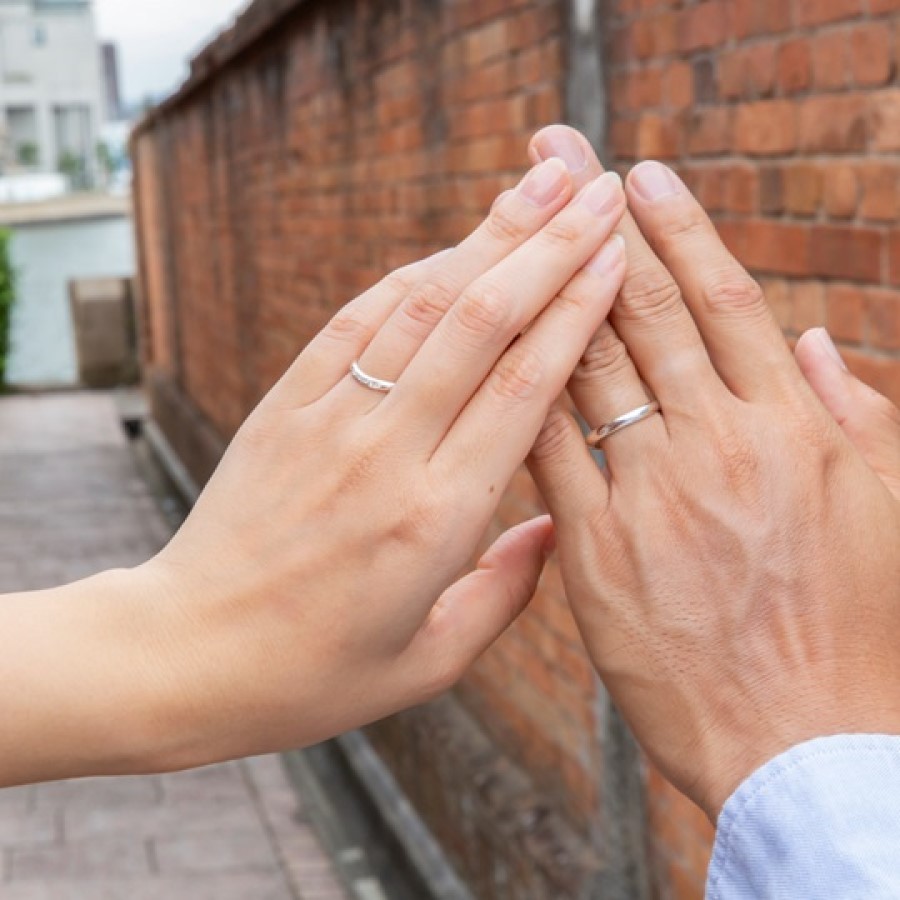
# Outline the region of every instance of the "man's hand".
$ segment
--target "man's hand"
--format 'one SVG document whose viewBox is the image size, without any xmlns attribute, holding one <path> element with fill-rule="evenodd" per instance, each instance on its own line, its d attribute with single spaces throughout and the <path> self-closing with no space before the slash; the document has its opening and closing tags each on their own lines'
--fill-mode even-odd
<svg viewBox="0 0 900 900">
<path fill-rule="evenodd" d="M 633 217 L 623 224 L 629 260 L 627 279 L 610 319 L 597 334 L 570 383 L 570 397 L 592 428 L 646 403 L 650 389 L 662 412 L 611 436 L 604 444 L 609 470 L 597 469 L 573 416 L 562 408 L 551 414 L 533 452 L 532 469 L 552 510 L 567 591 L 586 643 L 601 676 L 644 747 L 666 775 L 715 819 L 725 800 L 746 776 L 777 753 L 814 736 L 848 732 L 900 732 L 900 412 L 848 374 L 820 331 L 805 336 L 794 360 L 758 286 L 725 249 L 707 216 L 673 172 L 656 163 L 644 163 L 631 172 L 626 188 Z M 601 168 L 584 139 L 558 126 L 537 136 L 531 151 L 576 160 L 575 144 L 586 161 L 576 178 L 593 178 Z M 559 142 L 574 141 L 564 155 Z"/>
</svg>

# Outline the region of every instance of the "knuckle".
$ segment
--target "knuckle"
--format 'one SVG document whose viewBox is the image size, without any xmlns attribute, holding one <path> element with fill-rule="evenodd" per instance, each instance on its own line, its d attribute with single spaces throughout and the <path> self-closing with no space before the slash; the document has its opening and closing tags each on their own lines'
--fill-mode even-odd
<svg viewBox="0 0 900 900">
<path fill-rule="evenodd" d="M 707 224 L 706 216 L 699 207 L 691 204 L 689 209 L 683 210 L 677 215 L 667 219 L 660 224 L 657 237 L 663 244 L 667 245 L 688 240 L 692 240 L 704 232 Z"/>
<path fill-rule="evenodd" d="M 556 297 L 551 304 L 556 313 L 580 317 L 588 309 L 596 304 L 596 297 L 588 293 L 584 284 L 580 284 L 576 276 Z"/>
<path fill-rule="evenodd" d="M 704 285 L 702 292 L 703 301 L 706 309 L 713 313 L 722 313 L 730 315 L 766 315 L 768 310 L 763 292 L 759 284 L 747 274 L 731 273 L 718 278 L 714 278 Z"/>
<path fill-rule="evenodd" d="M 508 204 L 500 200 L 491 212 L 485 223 L 485 231 L 490 238 L 506 245 L 518 245 L 527 237 L 527 226 L 515 216 Z"/>
<path fill-rule="evenodd" d="M 504 399 L 523 400 L 532 397 L 540 386 L 544 374 L 545 366 L 539 354 L 530 349 L 516 347 L 503 356 L 496 365 L 490 381 L 494 393 Z"/>
<path fill-rule="evenodd" d="M 438 280 L 429 280 L 414 287 L 410 292 L 401 309 L 403 318 L 414 327 L 417 332 L 423 327 L 430 330 L 441 320 L 454 303 L 457 295 L 455 289 L 448 284 Z"/>
<path fill-rule="evenodd" d="M 418 281 L 416 275 L 418 268 L 418 264 L 413 264 L 393 271 L 386 276 L 382 282 L 382 286 L 394 295 L 404 295 L 413 289 Z"/>
<path fill-rule="evenodd" d="M 462 297 L 457 306 L 458 320 L 463 330 L 480 338 L 492 335 L 509 326 L 514 306 L 509 290 L 494 283 L 483 282 L 474 286 Z"/>
<path fill-rule="evenodd" d="M 532 457 L 539 462 L 556 459 L 565 455 L 570 441 L 572 423 L 567 413 L 560 409 L 553 409 L 549 414 L 535 442 L 531 452 Z"/>
<path fill-rule="evenodd" d="M 631 360 L 627 347 L 607 322 L 598 331 L 586 349 L 573 375 L 573 379 L 578 382 L 585 381 L 593 382 L 629 372 L 632 366 Z"/>
<path fill-rule="evenodd" d="M 761 461 L 755 447 L 742 432 L 734 428 L 727 428 L 719 431 L 716 439 L 715 450 L 720 470 L 727 484 L 739 495 L 747 494 L 747 488 L 753 488 L 759 482 Z"/>
<path fill-rule="evenodd" d="M 549 244 L 554 250 L 558 251 L 560 247 L 570 247 L 581 242 L 585 234 L 584 227 L 566 217 L 561 216 L 550 221 L 540 232 L 541 240 Z"/>
<path fill-rule="evenodd" d="M 633 274 L 623 287 L 618 304 L 618 314 L 625 319 L 648 321 L 652 322 L 666 320 L 677 314 L 682 304 L 681 294 L 677 285 L 671 277 L 658 271 L 638 271 Z"/>
<path fill-rule="evenodd" d="M 413 492 L 395 507 L 395 512 L 389 528 L 390 537 L 397 543 L 407 546 L 430 548 L 442 532 L 441 526 L 443 506 L 439 497 L 426 491 L 418 490 Z"/>
<path fill-rule="evenodd" d="M 326 333 L 334 339 L 347 342 L 356 342 L 367 339 L 370 335 L 371 329 L 370 324 L 361 313 L 356 301 L 343 306 L 333 317 L 326 328 Z"/>
</svg>

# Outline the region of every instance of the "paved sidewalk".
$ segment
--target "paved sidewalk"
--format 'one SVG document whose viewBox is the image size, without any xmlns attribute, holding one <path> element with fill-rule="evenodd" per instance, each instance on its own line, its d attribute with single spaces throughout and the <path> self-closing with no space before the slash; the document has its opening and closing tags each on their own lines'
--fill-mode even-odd
<svg viewBox="0 0 900 900">
<path fill-rule="evenodd" d="M 0 897 L 4 900 L 343 900 L 344 895 L 277 757 L 263 757 L 184 773 L 158 776 L 74 781 L 0 790 Z M 78 393 L 0 398 L 0 593 L 54 586 L 109 567 L 135 565 L 152 555 L 166 540 L 169 530 L 137 469 L 119 427 L 112 397 L 102 394 Z"/>
</svg>

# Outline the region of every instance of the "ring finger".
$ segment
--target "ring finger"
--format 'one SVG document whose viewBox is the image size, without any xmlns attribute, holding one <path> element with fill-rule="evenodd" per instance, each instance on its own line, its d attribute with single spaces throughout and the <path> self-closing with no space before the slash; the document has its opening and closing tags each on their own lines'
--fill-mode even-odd
<svg viewBox="0 0 900 900">
<path fill-rule="evenodd" d="M 598 329 L 584 353 L 570 380 L 569 391 L 572 399 L 591 429 L 598 429 L 618 418 L 644 406 L 653 399 L 642 382 L 625 344 L 607 319 Z M 641 469 L 646 466 L 646 451 L 651 443 L 664 441 L 666 434 L 664 420 L 658 413 L 608 436 L 600 446 L 606 457 L 610 472 L 614 477 L 620 475 L 636 462 Z"/>
</svg>

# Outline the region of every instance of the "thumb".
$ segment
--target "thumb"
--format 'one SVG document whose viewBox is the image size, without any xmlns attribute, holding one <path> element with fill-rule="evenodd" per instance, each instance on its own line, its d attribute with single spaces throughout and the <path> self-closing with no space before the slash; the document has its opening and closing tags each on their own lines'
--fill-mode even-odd
<svg viewBox="0 0 900 900">
<path fill-rule="evenodd" d="M 900 497 L 900 411 L 892 402 L 857 378 L 849 371 L 826 330 L 819 327 L 806 332 L 799 340 L 794 354 L 806 379 L 816 394 L 866 461 L 885 482 L 894 495 Z"/>
<path fill-rule="evenodd" d="M 407 650 L 413 672 L 427 673 L 428 694 L 437 694 L 452 687 L 472 664 L 515 620 L 533 597 L 546 562 L 555 545 L 554 528 L 548 515 L 521 524 L 504 533 L 481 558 L 476 569 L 449 588 L 439 599 L 425 624 Z"/>
</svg>

